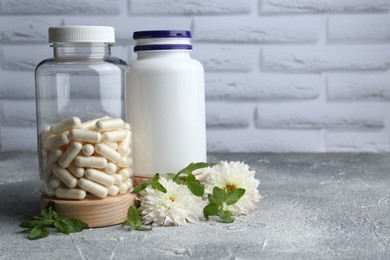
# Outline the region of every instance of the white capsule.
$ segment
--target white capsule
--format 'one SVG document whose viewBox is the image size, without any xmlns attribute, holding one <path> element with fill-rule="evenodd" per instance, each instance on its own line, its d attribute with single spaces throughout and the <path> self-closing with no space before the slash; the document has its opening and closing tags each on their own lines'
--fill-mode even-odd
<svg viewBox="0 0 390 260">
<path fill-rule="evenodd" d="M 130 146 L 124 145 L 122 147 L 123 142 L 120 142 L 117 149 L 116 150 L 123 156 L 131 156 L 132 152 L 131 148 Z"/>
<path fill-rule="evenodd" d="M 116 185 L 120 185 L 118 184 L 122 183 L 123 179 L 123 176 L 119 174 L 115 174 L 111 175 L 114 177 L 114 184 Z"/>
<path fill-rule="evenodd" d="M 41 149 L 40 155 L 42 159 L 43 159 L 47 160 L 48 150 L 46 149 Z"/>
<path fill-rule="evenodd" d="M 73 163 L 67 168 L 75 177 L 79 178 L 83 177 L 85 172 L 84 168 L 80 167 L 78 167 Z"/>
<path fill-rule="evenodd" d="M 118 118 L 114 119 L 102 119 L 96 122 L 96 129 L 99 131 L 109 131 L 123 128 L 124 126 L 124 121 L 121 119 Z"/>
<path fill-rule="evenodd" d="M 122 176 L 126 176 L 126 178 L 130 178 L 134 177 L 134 173 L 132 168 L 125 168 L 121 170 L 126 170 L 122 172 Z"/>
<path fill-rule="evenodd" d="M 58 149 L 53 149 L 49 155 L 48 155 L 46 163 L 46 168 L 44 169 L 49 177 L 50 174 L 51 176 L 50 166 L 51 168 L 52 164 L 56 163 L 62 155 L 63 154 L 62 150 Z"/>
<path fill-rule="evenodd" d="M 129 169 L 125 168 L 121 170 L 120 169 L 119 173 L 125 181 L 127 179 L 130 178 L 130 174 L 131 176 Z"/>
<path fill-rule="evenodd" d="M 66 188 L 60 188 L 62 187 L 55 189 L 55 193 L 56 197 L 64 199 L 76 199 L 80 200 L 85 198 L 86 197 L 86 193 L 84 190 L 75 188 L 70 189 Z"/>
<path fill-rule="evenodd" d="M 51 135 L 50 126 L 47 126 L 47 127 L 43 129 L 39 135 L 39 139 L 41 147 L 44 147 L 46 142 L 50 139 Z"/>
<path fill-rule="evenodd" d="M 118 148 L 118 144 L 116 143 L 103 143 L 106 145 L 110 147 L 111 149 L 116 150 Z"/>
<path fill-rule="evenodd" d="M 44 149 L 43 148 L 39 154 L 38 153 L 39 158 L 39 162 L 40 176 L 48 176 L 47 168 L 48 158 L 48 150 Z"/>
<path fill-rule="evenodd" d="M 105 168 L 106 173 L 111 174 L 115 173 L 116 172 L 118 168 L 116 164 L 110 162 L 110 164 L 109 162 Z"/>
<path fill-rule="evenodd" d="M 87 156 L 91 156 L 94 152 L 94 146 L 90 144 L 84 144 L 83 148 L 82 149 L 83 154 Z"/>
<path fill-rule="evenodd" d="M 119 187 L 119 193 L 122 194 L 126 193 L 128 191 L 128 187 L 127 184 L 122 182 L 119 186 L 118 189 Z"/>
<path fill-rule="evenodd" d="M 81 156 L 77 156 L 74 161 L 75 164 L 80 167 L 102 168 L 105 168 L 107 165 L 107 159 L 106 159 L 102 157 L 91 156 L 87 157 Z"/>
<path fill-rule="evenodd" d="M 131 157 L 125 156 L 123 157 L 118 161 L 118 165 L 121 167 L 131 167 L 133 165 L 133 161 Z"/>
<path fill-rule="evenodd" d="M 84 178 L 80 178 L 78 181 L 78 183 L 79 187 L 87 191 L 96 196 L 101 198 L 105 198 L 107 196 L 108 192 L 107 188 L 90 180 Z"/>
<path fill-rule="evenodd" d="M 61 182 L 55 175 L 52 175 L 49 180 L 49 183 L 51 187 L 55 189 L 56 188 L 60 186 Z"/>
<path fill-rule="evenodd" d="M 61 134 L 48 140 L 49 141 L 45 142 L 45 148 L 48 149 L 56 148 L 69 143 L 70 141 L 68 135 L 69 134 L 64 133 L 62 134 Z"/>
<path fill-rule="evenodd" d="M 133 187 L 133 183 L 132 179 L 128 179 L 125 183 L 126 183 L 129 189 Z"/>
<path fill-rule="evenodd" d="M 55 192 L 55 191 L 50 185 L 48 182 L 49 181 L 43 181 L 41 185 L 41 191 L 45 194 L 49 196 L 54 196 Z"/>
<path fill-rule="evenodd" d="M 99 132 L 91 130 L 76 129 L 72 129 L 69 133 L 69 137 L 74 140 L 83 142 L 96 143 L 100 142 L 102 140 L 102 136 Z"/>
<path fill-rule="evenodd" d="M 83 146 L 81 143 L 77 142 L 72 142 L 67 149 L 63 154 L 59 160 L 58 163 L 62 168 L 66 168 L 69 167 L 72 162 L 81 150 Z"/>
<path fill-rule="evenodd" d="M 53 149 L 49 154 L 47 159 L 47 163 L 50 164 L 56 163 L 62 155 L 63 153 L 63 151 L 59 149 Z"/>
<path fill-rule="evenodd" d="M 82 122 L 79 128 L 81 129 L 88 130 L 94 130 L 96 129 L 95 125 L 98 120 L 100 120 L 100 118 L 96 118 L 98 119 L 93 119 L 88 121 Z"/>
<path fill-rule="evenodd" d="M 116 151 L 111 148 L 105 144 L 96 144 L 95 147 L 95 151 L 99 154 L 114 162 L 118 163 L 120 162 L 122 158 L 120 154 Z"/>
<path fill-rule="evenodd" d="M 127 135 L 127 131 L 124 129 L 119 129 L 121 130 L 110 131 L 103 133 L 103 141 L 111 143 L 121 141 L 125 139 Z"/>
<path fill-rule="evenodd" d="M 114 185 L 113 185 L 109 187 L 108 188 L 108 194 L 112 196 L 114 196 L 118 194 L 119 190 L 118 186 Z"/>
<path fill-rule="evenodd" d="M 96 126 L 95 125 L 98 120 L 104 119 L 108 119 L 111 117 L 107 116 L 103 116 L 102 118 L 98 118 L 84 122 L 80 125 L 80 129 L 91 130 L 95 130 L 96 128 Z"/>
<path fill-rule="evenodd" d="M 105 186 L 108 187 L 114 184 L 114 177 L 111 177 L 113 176 L 107 174 L 104 172 L 94 169 L 89 169 L 85 171 L 85 176 L 89 179 Z"/>
<path fill-rule="evenodd" d="M 77 179 L 67 170 L 60 167 L 56 164 L 54 164 L 51 168 L 51 170 L 55 176 L 57 176 L 67 187 L 72 188 L 76 187 L 77 183 Z"/>
<path fill-rule="evenodd" d="M 128 155 L 131 151 L 130 147 L 131 143 L 131 135 L 132 137 L 131 131 L 127 130 L 126 129 L 127 134 L 125 139 L 121 142 L 120 142 L 117 151 L 123 155 Z"/>
<path fill-rule="evenodd" d="M 52 125 L 51 125 L 50 129 L 52 134 L 58 134 L 69 130 L 73 128 L 76 128 L 81 125 L 81 120 L 77 117 L 70 117 L 72 118 L 68 118 L 61 121 Z"/>
</svg>

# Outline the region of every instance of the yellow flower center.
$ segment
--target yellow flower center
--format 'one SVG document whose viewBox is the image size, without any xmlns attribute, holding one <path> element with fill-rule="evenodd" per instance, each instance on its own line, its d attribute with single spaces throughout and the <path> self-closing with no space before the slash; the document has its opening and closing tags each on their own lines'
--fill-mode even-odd
<svg viewBox="0 0 390 260">
<path fill-rule="evenodd" d="M 170 200 L 173 202 L 175 201 L 175 198 L 172 196 L 170 196 L 169 199 Z"/>
<path fill-rule="evenodd" d="M 236 186 L 232 184 L 226 184 L 224 188 L 226 192 L 230 192 L 236 189 Z"/>
</svg>

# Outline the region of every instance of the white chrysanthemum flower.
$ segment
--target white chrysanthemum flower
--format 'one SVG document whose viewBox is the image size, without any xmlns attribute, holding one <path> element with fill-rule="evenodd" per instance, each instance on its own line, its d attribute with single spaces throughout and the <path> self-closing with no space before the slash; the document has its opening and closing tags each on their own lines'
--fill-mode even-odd
<svg viewBox="0 0 390 260">
<path fill-rule="evenodd" d="M 203 209 L 206 203 L 201 199 L 203 198 L 193 195 L 187 186 L 178 184 L 169 179 L 164 178 L 160 178 L 159 182 L 166 190 L 166 194 L 158 190 L 148 187 L 144 190 L 140 192 L 141 205 L 139 209 L 145 224 L 149 224 L 152 223 L 158 225 L 185 225 L 187 220 L 188 221 L 193 223 L 198 221 L 199 217 L 203 215 Z"/>
<path fill-rule="evenodd" d="M 223 189 L 228 192 L 240 187 L 246 190 L 244 194 L 234 205 L 224 205 L 224 210 L 228 210 L 236 215 L 241 214 L 246 214 L 255 208 L 255 204 L 261 199 L 257 187 L 261 184 L 259 180 L 255 179 L 255 171 L 249 171 L 249 166 L 242 162 L 229 162 L 223 161 L 212 167 L 205 181 L 205 194 L 212 194 L 214 186 L 216 186 Z"/>
</svg>

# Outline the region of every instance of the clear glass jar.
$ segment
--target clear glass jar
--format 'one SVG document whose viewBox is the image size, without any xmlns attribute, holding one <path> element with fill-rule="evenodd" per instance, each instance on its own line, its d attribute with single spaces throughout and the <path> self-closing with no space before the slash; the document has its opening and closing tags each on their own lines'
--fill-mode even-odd
<svg viewBox="0 0 390 260">
<path fill-rule="evenodd" d="M 136 177 L 150 177 L 157 173 L 163 174 L 178 171 L 192 162 L 207 162 L 206 153 L 205 102 L 204 71 L 202 64 L 191 57 L 190 53 L 192 49 L 190 31 L 173 31 L 145 31 L 135 32 L 133 38 L 137 41 L 134 50 L 137 54 L 137 60 L 132 63 L 127 73 L 126 110 L 126 117 L 133 127 L 133 132 L 136 137 L 133 144 L 134 154 L 134 172 Z"/>
<path fill-rule="evenodd" d="M 53 45 L 54 57 L 42 61 L 37 67 L 35 73 L 38 144 L 41 187 L 42 193 L 46 196 L 59 199 L 82 200 L 86 198 L 106 198 L 107 196 L 128 193 L 132 187 L 132 136 L 130 125 L 124 122 L 124 77 L 127 66 L 126 62 L 118 58 L 112 57 L 110 48 L 115 41 L 114 31 L 113 27 L 87 26 L 71 26 L 67 27 L 49 27 L 49 41 Z"/>
</svg>

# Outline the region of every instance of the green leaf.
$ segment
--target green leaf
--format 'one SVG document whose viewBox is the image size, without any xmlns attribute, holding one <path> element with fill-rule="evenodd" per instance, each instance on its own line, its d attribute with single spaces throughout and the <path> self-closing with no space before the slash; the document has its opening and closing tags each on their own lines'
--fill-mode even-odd
<svg viewBox="0 0 390 260">
<path fill-rule="evenodd" d="M 48 219 L 52 217 L 54 211 L 55 213 L 56 211 L 56 207 L 54 202 L 53 201 L 49 201 L 46 206 L 45 208 L 41 209 L 40 213 L 40 217 Z"/>
<path fill-rule="evenodd" d="M 33 240 L 34 240 L 47 237 L 49 235 L 49 231 L 39 226 L 35 226 L 30 232 L 29 236 L 28 234 L 28 239 Z"/>
<path fill-rule="evenodd" d="M 209 203 L 210 202 L 212 204 L 218 205 L 222 205 L 222 203 L 217 201 L 210 193 L 208 196 Z"/>
<path fill-rule="evenodd" d="M 203 214 L 206 220 L 209 220 L 209 216 L 219 215 L 218 214 L 219 210 L 217 205 L 212 203 L 211 203 L 207 205 L 206 205 L 204 209 L 203 210 Z"/>
<path fill-rule="evenodd" d="M 63 220 L 68 226 L 69 233 L 80 232 L 85 229 L 88 228 L 88 225 L 82 221 L 77 219 L 63 219 Z"/>
<path fill-rule="evenodd" d="M 201 181 L 197 180 L 196 180 L 195 176 L 191 173 L 187 175 L 186 184 L 189 189 L 195 196 L 202 197 L 204 194 L 204 185 L 199 182 Z"/>
<path fill-rule="evenodd" d="M 50 226 L 54 223 L 48 219 L 40 218 L 30 218 L 32 219 L 22 221 L 19 226 L 23 228 L 29 228 L 31 229 L 35 227 L 36 226 L 44 227 L 46 226 Z"/>
<path fill-rule="evenodd" d="M 166 193 L 166 189 L 158 182 L 159 178 L 159 174 L 158 173 L 156 174 L 155 175 L 150 182 L 150 184 L 152 188 L 160 191 Z"/>
<path fill-rule="evenodd" d="M 134 194 L 135 194 L 145 189 L 146 189 L 149 184 L 149 181 L 145 181 L 147 182 L 144 182 L 134 187 L 134 188 L 131 193 Z"/>
<path fill-rule="evenodd" d="M 147 227 L 140 225 L 139 225 L 135 227 L 134 230 L 139 231 L 149 231 L 153 229 L 151 227 Z"/>
<path fill-rule="evenodd" d="M 133 226 L 131 227 L 141 224 L 141 219 L 139 213 L 137 209 L 134 205 L 133 205 L 129 207 L 128 211 L 127 218 L 126 222 L 131 223 L 129 224 Z M 135 225 L 132 225 L 133 224 Z"/>
<path fill-rule="evenodd" d="M 227 199 L 227 194 L 225 190 L 216 186 L 216 187 L 213 188 L 212 200 L 216 200 L 214 201 L 218 204 L 221 204 L 225 202 Z"/>
<path fill-rule="evenodd" d="M 227 198 L 226 203 L 227 205 L 231 205 L 237 202 L 245 193 L 245 189 L 239 188 L 235 189 L 234 190 L 227 193 Z"/>
<path fill-rule="evenodd" d="M 59 218 L 55 221 L 54 225 L 56 228 L 58 232 L 65 234 L 69 234 L 70 232 L 70 228 L 67 222 L 60 218 Z"/>
<path fill-rule="evenodd" d="M 160 191 L 164 193 L 165 193 L 167 192 L 165 188 L 158 182 L 152 182 L 151 185 L 152 188 Z"/>
<path fill-rule="evenodd" d="M 152 229 L 141 225 L 141 218 L 137 209 L 134 205 L 133 205 L 129 207 L 128 211 L 127 218 L 124 225 L 126 226 L 130 226 L 133 229 L 139 231 L 148 231 Z"/>
<path fill-rule="evenodd" d="M 46 207 L 40 211 L 40 217 L 34 217 L 24 221 L 18 226 L 31 229 L 30 233 L 28 237 L 30 239 L 36 239 L 46 237 L 50 234 L 44 227 L 55 227 L 59 233 L 68 234 L 72 232 L 79 232 L 88 227 L 87 224 L 77 219 L 63 219 L 57 214 L 55 205 L 53 201 L 49 201 Z"/>
<path fill-rule="evenodd" d="M 186 177 L 182 176 L 178 176 L 181 174 L 179 173 L 177 178 L 176 175 L 178 174 L 171 173 L 166 174 L 169 176 L 171 180 L 178 184 L 183 185 L 187 183 L 185 183 Z"/>
<path fill-rule="evenodd" d="M 173 179 L 176 175 L 175 173 L 174 173 L 168 173 L 166 174 L 172 181 Z"/>
<path fill-rule="evenodd" d="M 166 189 L 158 182 L 159 178 L 159 173 L 155 174 L 153 178 L 134 187 L 133 191 L 131 193 L 135 194 L 145 189 L 150 185 L 152 188 L 163 192 L 166 193 Z"/>
<path fill-rule="evenodd" d="M 58 216 L 56 212 L 56 207 L 54 202 L 53 201 L 49 201 L 45 208 L 41 212 L 41 216 L 47 218 L 56 218 Z"/>
<path fill-rule="evenodd" d="M 45 208 L 41 209 L 40 213 L 40 217 L 47 219 L 49 219 L 49 208 L 48 206 L 50 202 L 49 202 Z"/>
<path fill-rule="evenodd" d="M 221 221 L 221 222 L 228 223 L 234 222 L 235 218 L 233 217 L 233 213 L 231 211 L 225 210 L 226 211 L 221 210 L 218 215 Z"/>
<path fill-rule="evenodd" d="M 208 167 L 209 165 L 208 163 L 200 162 L 196 163 L 191 163 L 186 167 L 179 171 L 172 179 L 175 183 L 179 177 L 181 173 L 190 174 L 194 171 L 198 169 Z"/>
<path fill-rule="evenodd" d="M 56 211 L 56 207 L 50 207 L 52 206 L 48 207 L 48 219 L 52 220 L 54 222 L 58 219 L 60 218 Z"/>
<path fill-rule="evenodd" d="M 209 166 L 209 164 L 204 162 L 200 162 L 196 163 L 191 163 L 186 167 L 179 171 L 178 173 L 191 173 L 196 170 L 199 169 L 204 168 Z"/>
</svg>

